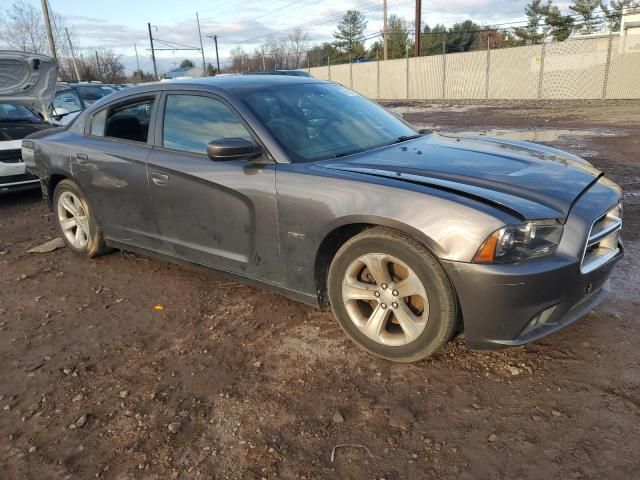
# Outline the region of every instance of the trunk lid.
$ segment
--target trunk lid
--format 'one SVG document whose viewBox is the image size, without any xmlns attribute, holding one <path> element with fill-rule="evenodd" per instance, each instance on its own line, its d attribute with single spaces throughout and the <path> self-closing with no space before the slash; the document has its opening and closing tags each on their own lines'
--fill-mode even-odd
<svg viewBox="0 0 640 480">
<path fill-rule="evenodd" d="M 0 50 L 0 102 L 12 103 L 26 106 L 39 112 L 48 119 L 48 109 L 54 99 L 57 69 L 54 60 L 48 56 L 26 52 L 4 51 Z"/>
</svg>

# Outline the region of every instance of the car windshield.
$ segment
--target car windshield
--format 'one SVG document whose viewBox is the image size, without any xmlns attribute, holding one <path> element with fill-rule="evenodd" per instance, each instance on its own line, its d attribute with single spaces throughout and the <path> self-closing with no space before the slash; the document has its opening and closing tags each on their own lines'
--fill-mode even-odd
<svg viewBox="0 0 640 480">
<path fill-rule="evenodd" d="M 378 105 L 339 85 L 309 83 L 278 86 L 249 93 L 242 96 L 243 100 L 247 106 L 261 121 L 294 162 L 306 162 L 343 156 L 373 149 L 416 135 L 415 131 L 401 120 Z"/>
<path fill-rule="evenodd" d="M 80 96 L 87 106 L 109 94 L 116 92 L 113 88 L 105 86 L 92 85 L 90 86 L 77 86 L 75 87 L 78 92 Z"/>
<path fill-rule="evenodd" d="M 10 103 L 0 103 L 0 122 L 18 122 L 41 123 L 42 120 L 33 112 L 24 106 Z"/>
</svg>

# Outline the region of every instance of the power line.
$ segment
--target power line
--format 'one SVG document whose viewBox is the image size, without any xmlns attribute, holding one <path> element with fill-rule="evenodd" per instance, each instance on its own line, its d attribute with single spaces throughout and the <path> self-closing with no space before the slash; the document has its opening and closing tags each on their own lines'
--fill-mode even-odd
<svg viewBox="0 0 640 480">
<path fill-rule="evenodd" d="M 344 13 L 340 13 L 316 19 L 297 25 L 276 31 L 281 33 L 287 30 L 312 26 L 320 25 L 341 19 L 344 15 Z M 232 45 L 250 43 L 255 40 L 261 39 L 269 36 L 277 32 L 271 32 L 271 33 L 258 36 L 231 43 Z M 368 7 L 358 9 L 358 11 L 363 12 L 379 8 L 379 1 L 375 1 L 367 3 Z M 394 2 L 388 2 L 389 6 L 399 6 L 411 3 L 415 0 L 397 0 Z"/>
</svg>

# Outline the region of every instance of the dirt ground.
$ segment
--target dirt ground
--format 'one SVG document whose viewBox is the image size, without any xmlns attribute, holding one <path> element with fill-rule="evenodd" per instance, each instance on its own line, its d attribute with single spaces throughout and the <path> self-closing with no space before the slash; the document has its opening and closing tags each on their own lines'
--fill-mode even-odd
<svg viewBox="0 0 640 480">
<path fill-rule="evenodd" d="M 631 479 L 640 476 L 640 299 L 638 293 L 640 282 L 640 103 L 592 102 L 459 104 L 394 103 L 390 105 L 419 127 L 453 131 L 480 131 L 540 141 L 581 154 L 625 187 L 625 257 L 613 274 L 614 296 L 579 323 L 541 342 L 495 353 L 467 352 L 462 338 L 454 341 L 437 357 L 410 365 L 395 364 L 370 357 L 347 340 L 331 315 L 237 283 L 208 272 L 119 252 L 92 260 L 77 257 L 65 249 L 45 254 L 28 254 L 26 250 L 55 236 L 54 224 L 36 193 L 0 196 L 0 479 L 8 479 L 306 479 Z"/>
</svg>

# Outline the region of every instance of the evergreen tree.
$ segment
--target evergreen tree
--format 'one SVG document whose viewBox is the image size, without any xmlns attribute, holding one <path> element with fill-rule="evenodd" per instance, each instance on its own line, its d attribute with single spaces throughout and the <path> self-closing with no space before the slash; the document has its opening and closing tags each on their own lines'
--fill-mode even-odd
<svg viewBox="0 0 640 480">
<path fill-rule="evenodd" d="M 391 15 L 388 19 L 388 54 L 390 59 L 399 58 L 404 58 L 413 45 L 410 39 L 409 29 L 407 21 L 395 15 Z"/>
<path fill-rule="evenodd" d="M 564 41 L 570 36 L 574 28 L 574 18 L 569 15 L 563 15 L 557 5 L 551 5 L 546 13 L 545 22 L 548 28 L 548 32 L 555 41 Z"/>
<path fill-rule="evenodd" d="M 586 34 L 590 34 L 595 32 L 600 22 L 596 18 L 596 10 L 600 5 L 600 0 L 573 0 L 573 4 L 568 8 L 581 18 L 576 25 L 576 30 L 581 31 Z"/>
<path fill-rule="evenodd" d="M 447 32 L 446 41 L 446 53 L 452 53 L 470 51 L 472 46 L 474 43 L 477 35 L 483 28 L 468 19 L 466 21 L 454 24 Z"/>
<path fill-rule="evenodd" d="M 447 34 L 447 29 L 444 25 L 438 24 L 432 28 L 427 25 L 424 26 L 421 44 L 421 55 L 437 55 L 442 53 L 443 49 L 443 42 L 446 42 Z"/>
<path fill-rule="evenodd" d="M 342 18 L 337 26 L 337 30 L 333 34 L 336 41 L 335 43 L 337 47 L 352 55 L 361 53 L 365 53 L 363 44 L 364 40 L 364 33 L 367 23 L 363 14 L 357 10 L 348 10 Z"/>
<path fill-rule="evenodd" d="M 520 39 L 522 44 L 539 44 L 543 42 L 546 34 L 541 29 L 542 23 L 545 16 L 551 5 L 550 0 L 545 3 L 541 0 L 531 0 L 531 2 L 525 6 L 525 13 L 528 19 L 527 27 L 514 29 L 515 36 Z"/>
</svg>

